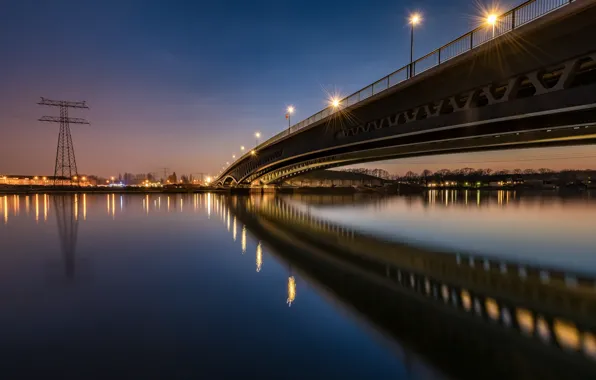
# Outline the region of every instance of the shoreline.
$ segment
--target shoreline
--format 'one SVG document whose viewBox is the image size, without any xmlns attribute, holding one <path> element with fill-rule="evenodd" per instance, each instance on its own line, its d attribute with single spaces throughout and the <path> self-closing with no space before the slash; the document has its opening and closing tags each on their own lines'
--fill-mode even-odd
<svg viewBox="0 0 596 380">
<path fill-rule="evenodd" d="M 524 186 L 504 187 L 492 187 L 488 186 L 473 188 L 462 186 L 454 186 L 431 188 L 402 183 L 381 187 L 282 187 L 273 189 L 261 188 L 237 188 L 205 187 L 171 188 L 117 187 L 112 188 L 104 187 L 84 187 L 66 186 L 62 187 L 44 186 L 0 186 L 0 194 L 74 194 L 79 193 L 102 194 L 183 194 L 206 193 L 249 194 L 270 193 L 293 194 L 398 194 L 404 195 L 413 194 L 421 194 L 432 191 L 450 190 L 461 191 L 515 191 L 520 192 L 563 193 L 591 191 L 595 189 L 576 187 L 544 188 L 536 188 Z"/>
</svg>

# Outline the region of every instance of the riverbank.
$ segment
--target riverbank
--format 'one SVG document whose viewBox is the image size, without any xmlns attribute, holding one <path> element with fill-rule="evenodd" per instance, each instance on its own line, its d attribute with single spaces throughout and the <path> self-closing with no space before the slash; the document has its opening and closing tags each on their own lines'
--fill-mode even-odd
<svg viewBox="0 0 596 380">
<path fill-rule="evenodd" d="M 164 187 L 160 188 L 142 187 L 109 187 L 105 186 L 99 187 L 55 186 L 0 186 L 0 194 L 65 194 L 84 193 L 105 194 L 109 193 L 124 194 L 172 194 L 205 193 L 217 193 L 246 194 L 263 192 L 264 193 L 275 192 L 285 194 L 314 194 L 321 195 L 369 193 L 374 194 L 400 194 L 404 195 L 421 194 L 430 191 L 450 190 L 463 191 L 511 191 L 535 193 L 579 193 L 590 189 L 579 187 L 545 188 L 538 188 L 526 186 L 494 187 L 489 186 L 479 187 L 451 186 L 431 188 L 414 184 L 400 183 L 395 183 L 389 185 L 374 187 L 363 186 L 359 187 L 354 186 L 338 187 L 298 187 L 260 188 L 247 188 L 197 187 Z"/>
<path fill-rule="evenodd" d="M 230 189 L 210 187 L 174 188 L 158 188 L 136 187 L 99 187 L 55 186 L 0 186 L 0 194 L 62 194 L 85 193 L 104 194 L 108 193 L 135 194 L 140 194 L 185 193 L 205 193 L 210 192 L 229 193 Z"/>
</svg>

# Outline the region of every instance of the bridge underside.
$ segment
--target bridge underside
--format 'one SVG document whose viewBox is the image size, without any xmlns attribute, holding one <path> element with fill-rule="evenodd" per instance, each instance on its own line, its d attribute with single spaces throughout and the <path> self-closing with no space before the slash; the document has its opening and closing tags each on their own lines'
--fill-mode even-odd
<svg viewBox="0 0 596 380">
<path fill-rule="evenodd" d="M 555 147 L 592 144 L 596 143 L 596 125 L 586 126 L 582 125 L 552 128 L 526 132 L 491 135 L 466 139 L 437 141 L 406 146 L 397 146 L 335 155 L 286 166 L 268 173 L 258 179 L 254 185 L 261 185 L 276 184 L 293 177 L 312 171 L 369 162 L 434 155 L 473 152 L 504 150 L 543 147 Z"/>
</svg>

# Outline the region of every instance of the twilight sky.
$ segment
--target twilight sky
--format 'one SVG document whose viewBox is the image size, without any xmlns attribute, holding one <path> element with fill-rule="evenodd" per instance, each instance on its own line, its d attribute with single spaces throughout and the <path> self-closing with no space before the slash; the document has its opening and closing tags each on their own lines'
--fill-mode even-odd
<svg viewBox="0 0 596 380">
<path fill-rule="evenodd" d="M 421 56 L 471 29 L 484 6 L 469 0 L 421 0 L 417 1 L 375 0 L 348 1 L 344 0 L 163 1 L 159 0 L 2 0 L 0 10 L 0 173 L 45 175 L 53 173 L 58 125 L 37 122 L 42 115 L 57 115 L 57 109 L 37 105 L 40 96 L 56 99 L 87 100 L 90 111 L 70 113 L 90 120 L 91 126 L 72 125 L 79 172 L 107 176 L 125 172 L 156 172 L 164 166 L 179 173 L 216 173 L 225 161 L 230 161 L 241 145 L 251 146 L 255 143 L 254 132 L 259 131 L 267 138 L 285 128 L 284 110 L 290 103 L 296 107 L 295 122 L 307 117 L 325 107 L 326 91 L 337 90 L 346 96 L 406 64 L 409 58 L 408 14 L 418 9 L 425 20 L 416 32 L 415 56 Z M 596 147 L 577 147 L 428 157 L 366 165 L 401 173 L 410 170 L 453 168 L 466 166 L 499 168 L 530 167 L 573 168 L 596 167 Z M 521 1 L 502 3 L 503 9 Z"/>
</svg>

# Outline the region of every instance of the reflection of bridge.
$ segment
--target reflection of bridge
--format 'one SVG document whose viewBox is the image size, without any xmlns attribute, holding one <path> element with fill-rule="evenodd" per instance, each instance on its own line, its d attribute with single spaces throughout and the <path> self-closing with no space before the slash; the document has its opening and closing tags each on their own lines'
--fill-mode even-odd
<svg viewBox="0 0 596 380">
<path fill-rule="evenodd" d="M 254 198 L 232 198 L 221 212 L 225 215 L 230 209 L 232 214 L 279 256 L 314 282 L 328 289 L 344 302 L 395 338 L 405 347 L 418 353 L 451 376 L 469 378 L 518 378 L 531 374 L 536 378 L 585 378 L 596 373 L 596 299 L 595 279 L 522 264 L 468 256 L 426 251 L 361 235 L 352 230 L 316 218 L 291 206 L 279 198 Z"/>
<path fill-rule="evenodd" d="M 496 40 L 482 38 L 482 27 L 415 62 L 415 77 L 405 68 L 343 100 L 337 109 L 329 108 L 271 139 L 235 161 L 216 178 L 215 183 L 240 186 L 272 184 L 308 171 L 363 162 L 444 153 L 592 143 L 596 140 L 596 50 L 593 37 L 596 9 L 594 0 L 532 0 L 500 17 Z"/>
</svg>

